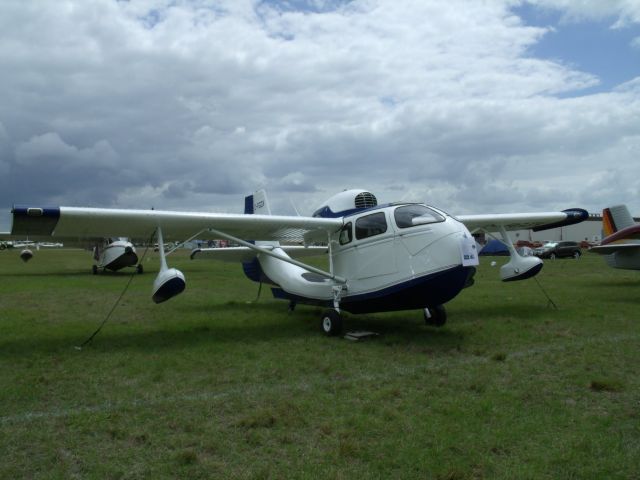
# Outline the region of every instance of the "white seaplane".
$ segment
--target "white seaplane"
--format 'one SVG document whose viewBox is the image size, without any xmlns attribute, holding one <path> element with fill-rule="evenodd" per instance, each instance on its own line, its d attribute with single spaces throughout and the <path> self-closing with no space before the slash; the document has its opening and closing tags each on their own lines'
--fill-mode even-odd
<svg viewBox="0 0 640 480">
<path fill-rule="evenodd" d="M 454 217 L 439 209 L 420 203 L 395 203 L 378 205 L 376 197 L 364 189 L 342 191 L 329 199 L 309 217 L 272 215 L 264 190 L 245 198 L 245 214 L 238 214 L 62 207 L 51 208 L 14 206 L 11 234 L 85 238 L 118 234 L 134 238 L 149 238 L 155 231 L 159 248 L 161 267 L 153 285 L 152 296 L 154 302 L 161 303 L 181 293 L 187 287 L 182 271 L 168 267 L 163 242 L 169 239 L 200 238 L 206 237 L 228 240 L 242 246 L 233 248 L 197 249 L 192 254 L 192 258 L 213 258 L 243 262 L 245 273 L 253 280 L 271 284 L 274 296 L 288 300 L 291 308 L 299 303 L 325 306 L 320 328 L 328 335 L 337 335 L 342 329 L 341 312 L 364 313 L 416 309 L 423 309 L 426 323 L 440 327 L 446 320 L 445 304 L 472 283 L 478 258 L 472 231 L 498 232 L 510 252 L 510 261 L 500 268 L 502 281 L 522 280 L 536 275 L 542 269 L 542 261 L 535 257 L 520 257 L 506 231 L 533 228 L 542 229 L 577 223 L 587 218 L 589 213 L 581 209 L 571 209 L 560 212 L 469 215 Z M 298 258 L 320 253 L 328 253 L 328 271 L 301 262 Z M 279 243 L 299 243 L 292 246 Z"/>
<path fill-rule="evenodd" d="M 135 247 L 131 241 L 125 237 L 115 238 L 110 237 L 97 242 L 93 248 L 93 258 L 95 262 L 92 268 L 92 272 L 96 274 L 103 270 L 118 271 L 126 267 L 134 267 L 139 274 L 143 274 L 143 267 L 141 263 L 138 263 L 138 256 Z"/>
</svg>

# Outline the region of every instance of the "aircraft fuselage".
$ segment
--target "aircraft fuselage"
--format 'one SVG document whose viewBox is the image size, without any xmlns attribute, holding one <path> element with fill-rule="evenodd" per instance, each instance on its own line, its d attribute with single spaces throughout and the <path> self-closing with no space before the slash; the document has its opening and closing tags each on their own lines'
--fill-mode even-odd
<svg viewBox="0 0 640 480">
<path fill-rule="evenodd" d="M 343 228 L 329 237 L 332 273 L 347 280 L 341 293 L 340 308 L 355 313 L 362 313 L 425 308 L 443 304 L 455 297 L 468 283 L 478 263 L 474 239 L 463 224 L 440 210 L 421 204 L 393 204 L 358 211 L 343 217 Z M 275 296 L 297 302 L 331 306 L 333 302 L 336 285 L 334 281 L 309 272 L 304 269 L 265 255 L 257 255 L 264 276 L 277 286 L 273 290 Z"/>
</svg>

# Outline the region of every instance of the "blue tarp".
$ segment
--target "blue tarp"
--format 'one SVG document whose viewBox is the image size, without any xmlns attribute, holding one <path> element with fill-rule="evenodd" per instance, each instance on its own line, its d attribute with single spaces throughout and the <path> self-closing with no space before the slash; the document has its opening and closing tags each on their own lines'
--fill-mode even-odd
<svg viewBox="0 0 640 480">
<path fill-rule="evenodd" d="M 505 255 L 509 255 L 509 252 L 506 246 L 500 241 L 492 239 L 483 247 L 479 254 L 479 255 L 492 256 Z"/>
</svg>

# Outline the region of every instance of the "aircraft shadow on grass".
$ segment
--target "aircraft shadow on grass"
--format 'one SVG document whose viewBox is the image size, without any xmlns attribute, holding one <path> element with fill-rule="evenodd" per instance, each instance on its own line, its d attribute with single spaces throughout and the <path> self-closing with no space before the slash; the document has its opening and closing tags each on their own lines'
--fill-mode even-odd
<svg viewBox="0 0 640 480">
<path fill-rule="evenodd" d="M 54 272 L 48 271 L 30 271 L 5 273 L 0 273 L 0 278 L 4 278 L 8 279 L 13 278 L 27 278 L 50 277 L 80 277 L 93 276 L 91 271 L 83 270 L 75 270 L 73 271 L 63 271 L 65 272 L 58 271 Z M 117 278 L 125 278 L 131 276 L 132 274 L 128 272 L 107 272 L 98 274 L 101 275 Z"/>
<path fill-rule="evenodd" d="M 219 344 L 240 343 L 244 345 L 299 338 L 308 338 L 315 327 L 308 317 L 308 312 L 284 313 L 280 305 L 263 305 L 261 314 L 273 319 L 262 323 L 259 319 L 246 321 L 241 317 L 252 317 L 251 305 L 231 303 L 223 306 L 218 306 L 216 311 L 208 310 L 209 319 L 204 319 L 198 324 L 193 323 L 181 330 L 159 328 L 149 331 L 128 331 L 121 321 L 113 320 L 117 325 L 106 324 L 101 332 L 83 350 L 102 353 L 130 350 L 140 352 L 155 352 L 165 350 L 179 350 L 205 344 L 213 346 Z M 427 347 L 433 352 L 446 352 L 465 344 L 465 336 L 454 329 L 439 329 L 425 327 L 419 316 L 393 319 L 370 316 L 362 317 L 352 316 L 351 330 L 367 330 L 377 332 L 380 336 L 365 342 L 375 347 L 382 345 L 409 345 L 413 347 Z M 83 343 L 100 323 L 86 325 L 86 332 L 80 332 L 76 325 L 69 334 L 52 336 L 34 335 L 0 341 L 0 358 L 12 358 L 45 354 L 68 355 L 79 353 L 74 347 Z M 216 324 L 216 314 L 234 312 L 240 316 L 237 323 Z M 331 342 L 335 340 L 320 338 L 321 342 Z M 203 306 L 191 310 L 205 310 Z"/>
</svg>

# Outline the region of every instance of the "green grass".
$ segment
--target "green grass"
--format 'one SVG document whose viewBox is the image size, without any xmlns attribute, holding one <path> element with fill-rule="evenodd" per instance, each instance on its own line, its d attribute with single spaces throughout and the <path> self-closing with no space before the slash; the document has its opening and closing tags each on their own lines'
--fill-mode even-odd
<svg viewBox="0 0 640 480">
<path fill-rule="evenodd" d="M 188 290 L 168 303 L 156 305 L 149 299 L 158 259 L 150 255 L 143 276 L 136 276 L 112 318 L 88 347 L 76 349 L 103 321 L 130 277 L 126 274 L 91 275 L 88 252 L 44 249 L 24 265 L 13 250 L 0 253 L 0 478 L 430 478 L 453 479 L 480 478 L 638 478 L 640 468 L 640 328 L 637 323 L 640 300 L 640 272 L 609 269 L 595 256 L 547 262 L 537 278 L 559 309 L 552 308 L 535 280 L 503 284 L 497 272 L 504 259 L 483 259 L 474 285 L 448 304 L 449 323 L 440 329 L 425 326 L 420 311 L 345 317 L 347 328 L 379 331 L 381 337 L 359 342 L 324 337 L 319 330 L 320 309 L 301 306 L 288 315 L 285 302 L 273 300 L 266 288 L 255 305 L 257 286 L 244 278 L 238 265 L 189 260 L 183 252 L 169 262 L 186 273 Z"/>
</svg>

